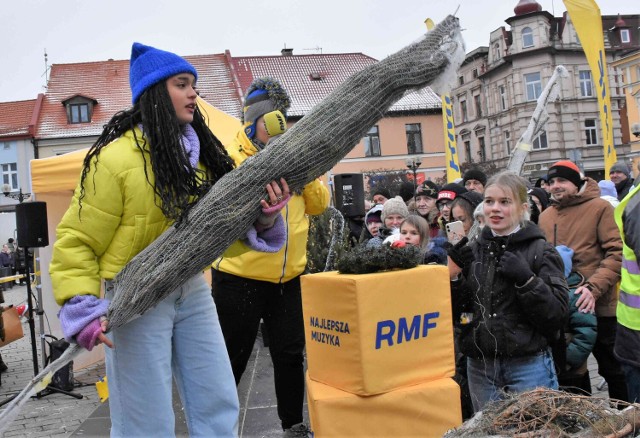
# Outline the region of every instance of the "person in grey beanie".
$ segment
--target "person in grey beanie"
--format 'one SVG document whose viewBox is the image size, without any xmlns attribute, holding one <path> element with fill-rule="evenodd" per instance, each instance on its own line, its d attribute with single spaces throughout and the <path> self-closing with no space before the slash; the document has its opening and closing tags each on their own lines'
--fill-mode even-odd
<svg viewBox="0 0 640 438">
<path fill-rule="evenodd" d="M 631 177 L 629 168 L 624 162 L 618 161 L 610 168 L 609 175 L 611 181 L 615 184 L 617 193 L 617 197 L 620 202 L 627 194 L 633 186 L 634 181 Z"/>
</svg>

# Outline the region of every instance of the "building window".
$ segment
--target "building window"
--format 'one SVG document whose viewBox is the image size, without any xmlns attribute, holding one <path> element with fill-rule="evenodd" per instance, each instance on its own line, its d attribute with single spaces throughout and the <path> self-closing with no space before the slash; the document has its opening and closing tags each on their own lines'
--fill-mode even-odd
<svg viewBox="0 0 640 438">
<path fill-rule="evenodd" d="M 629 29 L 622 29 L 620 30 L 620 34 L 621 42 L 624 43 L 630 43 L 630 34 Z"/>
<path fill-rule="evenodd" d="M 533 142 L 533 148 L 534 150 L 547 149 L 548 147 L 546 132 L 547 131 L 542 131 L 542 132 Z"/>
<path fill-rule="evenodd" d="M 587 70 L 581 70 L 579 72 L 580 88 L 582 97 L 593 97 L 592 81 L 591 76 L 591 71 Z"/>
<path fill-rule="evenodd" d="M 472 70 L 472 75 L 474 79 L 478 77 L 478 72 L 477 68 Z"/>
<path fill-rule="evenodd" d="M 461 100 L 460 103 L 461 116 L 462 120 L 463 123 L 468 121 L 467 105 L 465 100 Z"/>
<path fill-rule="evenodd" d="M 526 101 L 533 101 L 537 100 L 540 95 L 542 90 L 541 79 L 540 72 L 534 73 L 525 74 L 524 76 L 526 88 Z"/>
<path fill-rule="evenodd" d="M 12 145 L 8 142 L 0 142 L 3 146 L 3 150 L 10 150 L 11 146 Z"/>
<path fill-rule="evenodd" d="M 470 141 L 466 140 L 467 141 L 464 141 L 465 152 L 467 159 L 468 162 L 473 162 L 473 159 L 471 151 L 471 146 Z"/>
<path fill-rule="evenodd" d="M 407 141 L 407 149 L 409 154 L 413 154 L 422 153 L 423 151 L 421 133 L 421 127 L 419 123 L 417 124 L 406 124 L 405 126 Z"/>
<path fill-rule="evenodd" d="M 504 131 L 505 144 L 506 148 L 507 156 L 510 156 L 511 154 L 511 145 L 510 132 L 508 131 Z"/>
<path fill-rule="evenodd" d="M 531 47 L 534 45 L 533 36 L 533 32 L 531 28 L 529 27 L 525 27 L 522 31 L 522 40 L 523 48 L 526 48 Z"/>
<path fill-rule="evenodd" d="M 484 137 L 479 137 L 478 140 L 478 144 L 479 148 L 478 153 L 480 161 L 483 162 L 486 160 L 486 154 L 485 141 Z"/>
<path fill-rule="evenodd" d="M 586 119 L 584 123 L 585 128 L 586 142 L 587 145 L 597 145 L 598 143 L 597 135 L 596 120 L 594 119 Z"/>
<path fill-rule="evenodd" d="M 70 123 L 89 123 L 89 105 L 86 103 L 81 103 L 79 104 L 69 104 L 70 116 Z"/>
<path fill-rule="evenodd" d="M 475 109 L 477 118 L 479 118 L 483 116 L 480 95 L 475 95 L 474 98 Z"/>
<path fill-rule="evenodd" d="M 464 75 L 463 77 L 462 75 L 458 77 L 459 85 L 463 85 L 464 83 Z"/>
<path fill-rule="evenodd" d="M 379 156 L 381 155 L 380 140 L 379 134 L 379 130 L 377 124 L 368 131 L 364 138 L 364 142 L 365 154 L 366 157 Z"/>
<path fill-rule="evenodd" d="M 7 184 L 11 187 L 11 191 L 18 190 L 18 182 L 17 163 L 8 163 L 6 164 L 2 164 L 2 170 L 3 184 Z"/>
<path fill-rule="evenodd" d="M 501 84 L 498 88 L 499 92 L 500 106 L 501 110 L 505 110 L 507 109 L 507 105 L 506 86 Z"/>
</svg>

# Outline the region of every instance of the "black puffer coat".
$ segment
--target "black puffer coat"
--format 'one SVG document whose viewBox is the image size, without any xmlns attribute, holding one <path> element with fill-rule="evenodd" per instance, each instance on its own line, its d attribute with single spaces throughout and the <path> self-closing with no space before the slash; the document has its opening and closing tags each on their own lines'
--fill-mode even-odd
<svg viewBox="0 0 640 438">
<path fill-rule="evenodd" d="M 506 237 L 493 236 L 489 227 L 484 227 L 481 236 L 471 244 L 475 259 L 466 278 L 452 282 L 452 296 L 454 321 L 460 321 L 461 335 L 461 351 L 471 358 L 496 357 L 518 357 L 536 354 L 549 346 L 548 340 L 556 335 L 568 316 L 568 288 L 563 272 L 563 263 L 555 248 L 544 240 L 544 235 L 534 223 L 527 222 L 525 226 L 515 233 Z M 536 276 L 522 287 L 516 286 L 514 281 L 504 276 L 497 268 L 498 261 L 505 250 L 523 256 L 530 264 Z"/>
</svg>

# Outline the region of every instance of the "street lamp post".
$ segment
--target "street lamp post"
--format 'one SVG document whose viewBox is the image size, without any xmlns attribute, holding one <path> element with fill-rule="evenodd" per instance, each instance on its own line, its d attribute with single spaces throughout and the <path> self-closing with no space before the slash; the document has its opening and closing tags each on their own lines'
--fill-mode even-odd
<svg viewBox="0 0 640 438">
<path fill-rule="evenodd" d="M 407 168 L 411 170 L 413 174 L 413 184 L 414 202 L 416 198 L 417 182 L 417 170 L 420 166 L 422 164 L 421 157 L 418 156 L 416 157 L 407 158 L 405 161 Z"/>
</svg>

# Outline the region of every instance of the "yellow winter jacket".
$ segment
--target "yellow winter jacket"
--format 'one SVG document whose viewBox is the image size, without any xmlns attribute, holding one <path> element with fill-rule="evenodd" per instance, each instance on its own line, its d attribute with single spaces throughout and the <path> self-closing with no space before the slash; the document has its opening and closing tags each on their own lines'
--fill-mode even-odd
<svg viewBox="0 0 640 438">
<path fill-rule="evenodd" d="M 55 299 L 60 306 L 69 299 L 77 295 L 91 294 L 99 297 L 101 278 L 112 279 L 137 254 L 150 244 L 171 225 L 154 201 L 154 189 L 146 180 L 143 155 L 134 142 L 133 131 L 128 131 L 123 136 L 109 144 L 102 150 L 96 163 L 95 159 L 85 180 L 85 193 L 80 211 L 79 205 L 80 187 L 77 186 L 69 208 L 56 229 L 57 239 L 54 245 L 50 271 Z M 142 138 L 142 133 L 136 128 L 137 139 Z M 149 168 L 149 178 L 153 184 L 153 175 Z M 149 153 L 145 152 L 145 159 L 150 163 Z"/>
<path fill-rule="evenodd" d="M 303 273 L 307 264 L 306 250 L 309 224 L 308 215 L 318 215 L 325 211 L 329 204 L 329 192 L 320 180 L 315 180 L 304 187 L 302 194 L 293 196 L 281 213 L 284 219 L 287 232 L 287 240 L 281 250 L 276 253 L 267 253 L 250 250 L 243 242 L 237 241 L 213 264 L 213 268 L 219 271 L 250 279 L 278 283 L 288 281 Z M 237 167 L 249 157 L 259 152 L 241 129 L 235 139 L 230 145 L 226 146 L 228 154 L 233 158 Z M 237 256 L 239 252 L 245 252 Z"/>
</svg>

